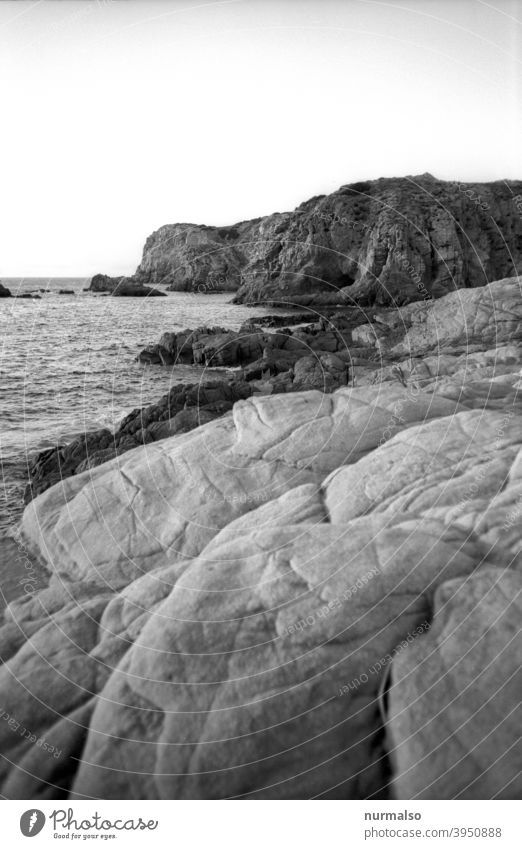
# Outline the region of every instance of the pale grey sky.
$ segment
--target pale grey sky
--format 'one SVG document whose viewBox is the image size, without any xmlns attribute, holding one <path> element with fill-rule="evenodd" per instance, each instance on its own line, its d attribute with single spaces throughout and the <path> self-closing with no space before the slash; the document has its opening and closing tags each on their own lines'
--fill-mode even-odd
<svg viewBox="0 0 522 849">
<path fill-rule="evenodd" d="M 241 0 L 203 1 L 199 0 L 5 0 L 0 3 L 1 192 L 0 209 L 0 276 L 130 273 L 137 265 L 146 236 L 160 225 L 177 221 L 222 224 L 293 208 L 304 199 L 354 180 L 428 172 L 443 179 L 484 180 L 522 177 L 522 49 L 522 4 L 517 0 Z"/>
</svg>

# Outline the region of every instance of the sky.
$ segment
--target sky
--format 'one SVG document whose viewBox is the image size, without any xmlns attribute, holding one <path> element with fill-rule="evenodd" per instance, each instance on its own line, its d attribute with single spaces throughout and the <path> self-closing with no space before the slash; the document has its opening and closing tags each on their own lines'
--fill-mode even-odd
<svg viewBox="0 0 522 849">
<path fill-rule="evenodd" d="M 137 267 L 146 236 L 165 223 L 186 222 L 220 225 L 293 208 L 306 199 L 358 180 L 429 172 L 440 179 L 470 181 L 522 178 L 522 2 L 514 0 L 222 0 L 3 0 L 0 4 L 0 276 L 88 276 L 95 273 L 130 274 Z"/>
</svg>

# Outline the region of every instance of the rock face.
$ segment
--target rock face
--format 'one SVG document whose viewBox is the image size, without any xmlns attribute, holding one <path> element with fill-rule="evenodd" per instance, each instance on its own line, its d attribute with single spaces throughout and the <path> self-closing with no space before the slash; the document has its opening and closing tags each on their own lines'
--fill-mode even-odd
<svg viewBox="0 0 522 849">
<path fill-rule="evenodd" d="M 456 288 L 476 287 L 515 273 L 522 259 L 522 218 L 520 211 L 521 182 L 499 182 L 483 184 L 463 184 L 440 181 L 429 175 L 408 178 L 376 180 L 344 186 L 330 195 L 311 198 L 292 212 L 271 215 L 227 227 L 212 227 L 189 224 L 175 224 L 162 227 L 148 238 L 135 278 L 142 283 L 167 283 L 171 289 L 207 293 L 234 289 L 236 302 L 314 305 L 357 303 L 368 304 L 402 304 L 443 295 Z"/>
<path fill-rule="evenodd" d="M 519 742 L 522 651 L 520 624 L 522 480 L 522 359 L 520 278 L 460 293 L 462 317 L 443 334 L 440 350 L 433 352 L 432 339 L 448 318 L 442 301 L 431 304 L 432 319 L 415 322 L 415 308 L 404 314 L 403 342 L 397 342 L 397 322 L 384 323 L 380 351 L 400 350 L 401 360 L 382 362 L 370 378 L 363 364 L 360 385 L 340 387 L 328 395 L 317 390 L 246 397 L 221 418 L 142 446 L 61 481 L 28 504 L 21 525 L 26 546 L 50 571 L 49 587 L 10 603 L 0 633 L 0 684 L 5 721 L 0 724 L 0 791 L 4 798 L 164 798 L 168 799 L 263 798 L 521 798 L 522 786 Z M 411 357 L 405 360 L 404 339 L 409 339 Z"/>
<path fill-rule="evenodd" d="M 112 278 L 106 275 L 98 274 L 93 277 L 89 286 L 86 290 L 99 293 L 107 293 L 114 296 L 125 297 L 150 297 L 165 296 L 165 292 L 143 285 L 140 281 L 133 278 L 125 277 L 120 277 Z"/>
<path fill-rule="evenodd" d="M 11 293 L 9 289 L 0 283 L 0 298 L 11 297 Z"/>
</svg>

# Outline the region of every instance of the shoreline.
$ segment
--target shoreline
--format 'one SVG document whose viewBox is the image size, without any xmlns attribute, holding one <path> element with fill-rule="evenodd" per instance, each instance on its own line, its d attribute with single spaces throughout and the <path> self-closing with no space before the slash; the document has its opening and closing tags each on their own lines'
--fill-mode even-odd
<svg viewBox="0 0 522 849">
<path fill-rule="evenodd" d="M 135 359 L 145 365 L 160 365 L 164 367 L 199 366 L 211 373 L 198 383 L 187 381 L 176 384 L 157 401 L 136 409 L 122 419 L 114 432 L 104 429 L 88 432 L 67 444 L 61 444 L 38 453 L 31 463 L 28 484 L 24 496 L 26 503 L 57 481 L 95 466 L 140 445 L 155 442 L 168 436 L 187 432 L 230 411 L 235 402 L 257 394 L 277 394 L 315 388 L 328 392 L 348 382 L 347 336 L 328 319 L 301 325 L 302 314 L 296 314 L 297 323 L 285 326 L 281 316 L 267 316 L 258 323 L 255 317 L 236 331 L 221 327 L 202 327 L 163 334 L 158 344 L 148 345 Z M 354 321 L 339 314 L 339 323 L 349 327 Z"/>
<path fill-rule="evenodd" d="M 178 433 L 182 433 L 229 411 L 234 401 L 256 392 L 269 391 L 265 381 L 260 389 L 254 380 L 249 388 L 243 379 L 243 368 L 237 364 L 227 367 L 205 363 L 208 374 L 201 384 L 194 384 L 189 377 L 180 381 L 157 401 L 135 411 L 141 414 L 151 408 L 157 409 L 167 397 L 184 390 L 196 389 L 197 397 L 192 399 L 194 413 L 190 421 L 181 409 L 176 411 L 182 414 Z M 0 537 L 0 561 L 4 598 L 1 604 L 2 609 L 9 603 L 31 592 L 31 580 L 26 580 L 28 573 L 35 574 L 34 591 L 41 589 L 49 580 L 49 574 L 27 550 L 19 536 L 19 527 L 27 501 L 27 493 L 32 481 L 30 474 L 26 476 L 26 483 L 20 481 L 10 499 L 2 503 L 9 520 Z M 33 469 L 51 456 L 56 457 L 59 470 L 55 482 L 65 479 L 70 472 L 58 458 L 61 453 L 76 452 L 79 443 L 84 440 L 87 446 L 94 444 L 96 451 L 109 448 L 106 457 L 94 457 L 88 447 L 82 458 L 88 467 L 108 459 L 111 452 L 111 441 L 129 416 L 124 416 L 113 434 L 103 428 L 80 435 L 71 435 L 70 439 L 41 450 L 36 449 L 26 458 L 20 458 L 19 464 L 13 461 L 13 465 Z M 303 324 L 310 326 L 310 313 L 295 311 L 282 314 L 259 316 L 251 319 L 252 326 L 246 333 L 264 333 L 269 337 L 282 332 L 291 333 L 291 329 L 301 329 Z M 208 385 L 223 397 L 213 402 L 215 416 L 210 416 L 201 403 L 201 392 L 199 388 Z M 211 335 L 234 335 L 234 331 L 224 328 L 202 328 L 210 331 Z M 24 501 L 24 490 L 26 494 L 25 503 L 19 503 L 18 496 Z M 137 446 L 131 442 L 127 450 Z M 176 429 L 171 426 L 168 430 L 174 433 Z M 186 364 L 190 366 L 195 362 L 191 356 L 191 362 Z M 239 330 L 238 335 L 246 335 Z M 232 394 L 227 390 L 232 386 Z"/>
<path fill-rule="evenodd" d="M 112 432 L 106 428 L 88 431 L 74 439 L 35 453 L 30 464 L 23 498 L 26 504 L 56 482 L 95 467 L 136 447 L 188 432 L 230 412 L 235 402 L 257 395 L 276 395 L 315 389 L 329 393 L 341 386 L 358 386 L 376 384 L 391 378 L 400 380 L 410 364 L 404 355 L 416 358 L 407 337 L 419 327 L 419 316 L 444 303 L 451 295 L 436 300 L 423 298 L 404 307 L 365 309 L 361 307 L 348 307 L 312 322 L 301 323 L 306 314 L 269 315 L 248 320 L 237 331 L 222 327 L 206 326 L 164 333 L 158 342 L 146 346 L 135 358 L 139 363 L 167 368 L 199 366 L 211 373 L 197 383 L 182 379 L 156 401 L 134 409 L 122 419 Z M 430 343 L 420 335 L 417 357 L 420 361 L 430 353 Z M 466 341 L 460 353 L 480 351 L 481 339 Z M 479 287 L 475 290 L 456 290 L 453 294 L 458 302 L 460 291 L 484 291 Z M 435 338 L 431 344 L 435 350 L 441 341 Z M 451 353 L 459 353 L 454 346 Z"/>
<path fill-rule="evenodd" d="M 44 492 L 50 485 L 121 454 L 121 447 L 126 451 L 146 442 L 130 441 L 122 446 L 115 443 L 118 432 L 127 425 L 133 413 L 139 415 L 142 424 L 151 409 L 157 414 L 148 424 L 159 424 L 161 419 L 157 409 L 163 405 L 169 408 L 169 425 L 156 433 L 157 438 L 186 432 L 230 411 L 235 401 L 253 394 L 275 394 L 302 389 L 321 388 L 328 392 L 348 382 L 348 370 L 343 363 L 334 380 L 326 388 L 323 376 L 313 383 L 301 383 L 295 388 L 263 375 L 267 368 L 275 379 L 281 372 L 281 367 L 275 366 L 262 344 L 280 340 L 281 335 L 292 337 L 294 333 L 315 333 L 315 342 L 328 332 L 328 347 L 332 346 L 332 328 L 338 333 L 342 345 L 347 345 L 341 330 L 337 330 L 331 317 L 322 316 L 319 321 L 310 322 L 310 313 L 295 312 L 252 318 L 237 332 L 222 328 L 206 328 L 163 335 L 158 344 L 146 347 L 136 358 L 137 362 L 153 362 L 151 352 L 160 349 L 165 336 L 177 338 L 179 350 L 174 353 L 188 366 L 195 364 L 193 347 L 203 337 L 210 336 L 211 350 L 200 348 L 196 363 L 209 370 L 209 376 L 200 384 L 192 384 L 189 378 L 178 383 L 158 400 L 136 410 L 121 419 L 119 425 L 113 433 L 105 429 L 91 431 L 43 450 L 35 450 L 28 460 L 29 473 L 26 484 L 20 483 L 20 493 L 25 503 L 19 505 L 0 543 L 0 561 L 10 559 L 5 574 L 7 602 L 20 597 L 25 592 L 23 580 L 29 568 L 37 569 L 38 579 L 34 588 L 40 589 L 50 576 L 20 545 L 18 528 L 40 468 L 53 460 L 51 474 L 36 494 Z M 245 376 L 244 362 L 226 366 L 221 361 L 228 362 L 227 351 L 237 338 L 255 351 L 246 357 L 249 368 Z M 172 395 L 179 394 L 180 386 L 184 390 L 196 390 L 196 397 L 190 398 L 192 414 L 186 415 L 186 400 L 177 404 L 178 425 L 172 423 Z M 343 312 L 335 311 L 339 325 L 349 326 L 367 318 L 363 309 L 346 308 Z M 285 376 L 302 357 L 290 354 L 284 363 Z M 76 456 L 74 469 L 67 466 L 67 454 L 77 455 L 82 443 L 84 448 L 80 457 Z M 202 392 L 216 390 L 210 405 L 202 404 Z M 299 354 L 309 354 L 306 339 Z M 183 346 L 191 350 L 189 357 L 184 356 Z M 7 512 L 14 513 L 14 506 L 5 505 Z"/>
</svg>

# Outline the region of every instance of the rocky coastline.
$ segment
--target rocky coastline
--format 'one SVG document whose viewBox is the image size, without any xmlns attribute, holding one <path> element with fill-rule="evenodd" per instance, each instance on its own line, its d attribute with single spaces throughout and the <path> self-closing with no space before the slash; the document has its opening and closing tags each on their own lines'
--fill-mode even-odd
<svg viewBox="0 0 522 849">
<path fill-rule="evenodd" d="M 116 434 L 93 435 L 86 454 L 80 445 L 58 482 L 42 475 L 42 492 L 27 505 L 22 522 L 23 544 L 49 572 L 49 586 L 10 603 L 1 630 L 3 708 L 49 745 L 46 750 L 0 723 L 2 795 L 7 798 L 397 798 L 518 798 L 522 792 L 519 754 L 514 746 L 520 723 L 520 517 L 522 513 L 522 277 L 513 277 L 397 308 L 345 314 L 303 326 L 269 328 L 249 325 L 234 334 L 216 327 L 166 335 L 139 356 L 166 369 L 175 358 L 234 369 L 226 379 L 173 388 L 164 399 L 129 416 Z"/>
<path fill-rule="evenodd" d="M 380 347 L 385 334 L 391 340 L 393 323 L 401 320 L 396 311 L 384 308 L 370 313 L 359 307 L 351 307 L 311 322 L 309 313 L 267 317 L 260 322 L 247 322 L 237 332 L 218 327 L 204 327 L 164 333 L 158 343 L 149 345 L 138 354 L 137 359 L 141 364 L 169 367 L 191 365 L 205 367 L 206 372 L 198 384 L 177 384 L 157 402 L 134 410 L 124 418 L 113 434 L 106 428 L 84 434 L 71 442 L 40 452 L 29 465 L 29 481 L 25 491 L 25 503 L 65 477 L 82 472 L 139 446 L 190 430 L 229 412 L 235 402 L 255 395 L 288 393 L 316 389 L 325 393 L 364 380 L 374 380 L 382 362 Z M 282 327 L 283 318 L 291 324 Z"/>
<path fill-rule="evenodd" d="M 520 798 L 522 765 L 519 751 L 522 588 L 522 279 L 514 272 L 522 257 L 522 219 L 514 202 L 522 183 L 450 184 L 423 176 L 355 184 L 302 204 L 297 210 L 223 228 L 170 224 L 148 238 L 138 271 L 131 277 L 94 276 L 88 291 L 111 296 L 164 296 L 158 287 L 206 293 L 231 290 L 237 302 L 286 306 L 290 313 L 248 321 L 238 331 L 214 326 L 168 330 L 138 353 L 136 368 L 202 367 L 201 381 L 175 384 L 157 401 L 132 411 L 113 432 L 103 428 L 39 453 L 31 463 L 18 545 L 49 577 L 7 606 L 0 629 L 0 680 L 5 717 L 23 716 L 27 736 L 0 722 L 0 791 L 5 799 L 212 799 L 216 798 L 439 799 Z"/>
<path fill-rule="evenodd" d="M 168 367 L 197 364 L 207 370 L 199 383 L 178 383 L 156 402 L 134 410 L 123 419 L 115 432 L 103 429 L 83 434 L 73 441 L 38 453 L 28 466 L 29 479 L 24 498 L 26 503 L 62 479 L 99 465 L 137 447 L 192 430 L 229 412 L 237 401 L 253 396 L 282 394 L 311 390 L 329 393 L 342 386 L 362 386 L 397 380 L 405 385 L 434 366 L 440 368 L 440 356 L 453 357 L 456 363 L 469 366 L 489 342 L 482 330 L 473 334 L 455 316 L 465 312 L 468 324 L 474 319 L 474 312 L 490 301 L 490 289 L 458 291 L 437 301 L 424 300 L 399 308 L 346 308 L 313 322 L 301 323 L 306 314 L 285 317 L 292 325 L 280 327 L 282 317 L 267 317 L 263 325 L 248 321 L 237 332 L 214 326 L 164 333 L 158 342 L 145 347 L 136 357 L 141 364 Z M 512 333 L 495 324 L 493 342 L 512 339 Z"/>
<path fill-rule="evenodd" d="M 165 366 L 192 365 L 205 366 L 208 370 L 200 383 L 176 385 L 156 403 L 134 410 L 124 419 L 114 434 L 105 429 L 83 435 L 72 442 L 39 453 L 29 468 L 30 479 L 25 494 L 26 502 L 65 477 L 82 472 L 136 447 L 191 430 L 230 411 L 235 402 L 254 395 L 293 392 L 316 388 L 328 393 L 349 382 L 349 362 L 354 353 L 347 350 L 346 336 L 337 327 L 343 321 L 340 317 L 335 324 L 325 319 L 318 323 L 270 332 L 254 325 L 246 325 L 237 332 L 215 327 L 164 333 L 158 344 L 150 345 L 138 354 L 140 363 Z"/>
</svg>

